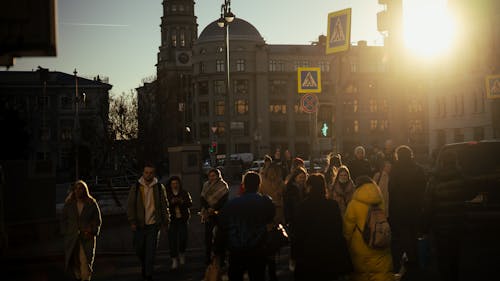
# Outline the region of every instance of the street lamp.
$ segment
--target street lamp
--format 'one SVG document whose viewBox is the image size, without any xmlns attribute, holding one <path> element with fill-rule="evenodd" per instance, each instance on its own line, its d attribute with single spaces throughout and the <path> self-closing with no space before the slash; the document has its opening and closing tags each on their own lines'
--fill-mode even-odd
<svg viewBox="0 0 500 281">
<path fill-rule="evenodd" d="M 226 85 L 225 108 L 225 120 L 226 128 L 225 132 L 226 140 L 226 159 L 229 159 L 232 151 L 231 143 L 230 128 L 230 124 L 231 120 L 230 115 L 230 70 L 229 63 L 230 65 L 229 44 L 229 24 L 235 19 L 235 15 L 231 11 L 231 0 L 224 0 L 224 4 L 221 5 L 221 12 L 219 20 L 217 22 L 218 26 L 225 29 L 225 36 L 224 34 L 225 42 L 225 64 L 226 80 L 225 87 Z"/>
<path fill-rule="evenodd" d="M 74 72 L 73 72 L 75 80 L 75 108 L 74 129 L 74 133 L 73 131 L 74 136 L 73 138 L 75 145 L 75 180 L 79 180 L 80 179 L 79 168 L 79 153 L 80 139 L 81 135 L 80 132 L 79 109 L 79 105 L 81 102 L 85 103 L 85 93 L 82 93 L 82 95 L 79 95 L 78 88 L 78 78 L 76 68 L 75 68 Z"/>
</svg>

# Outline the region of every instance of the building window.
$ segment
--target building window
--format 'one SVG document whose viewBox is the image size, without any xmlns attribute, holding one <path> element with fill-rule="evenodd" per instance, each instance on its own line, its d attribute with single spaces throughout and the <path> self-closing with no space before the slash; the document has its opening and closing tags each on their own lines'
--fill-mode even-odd
<svg viewBox="0 0 500 281">
<path fill-rule="evenodd" d="M 218 116 L 224 116 L 225 110 L 225 105 L 224 101 L 216 101 L 215 104 L 215 115 Z"/>
<path fill-rule="evenodd" d="M 300 67 L 301 67 L 300 61 L 294 61 L 294 71 L 295 71 Z"/>
<path fill-rule="evenodd" d="M 199 105 L 199 115 L 202 116 L 208 116 L 209 114 L 209 103 L 207 102 L 200 102 Z"/>
<path fill-rule="evenodd" d="M 444 96 L 442 97 L 438 97 L 436 98 L 437 116 L 440 117 L 446 117 L 446 100 Z"/>
<path fill-rule="evenodd" d="M 178 11 L 177 10 L 177 6 L 176 5 L 172 5 L 171 7 L 171 11 L 174 12 Z"/>
<path fill-rule="evenodd" d="M 236 71 L 240 72 L 244 72 L 245 70 L 245 60 L 243 59 L 238 59 L 236 63 Z"/>
<path fill-rule="evenodd" d="M 66 96 L 62 96 L 60 99 L 60 108 L 64 110 L 68 110 L 72 109 L 72 103 L 73 99 L 70 97 Z"/>
<path fill-rule="evenodd" d="M 409 133 L 412 134 L 421 134 L 423 131 L 423 124 L 422 120 L 418 119 L 413 119 L 415 120 L 409 120 Z"/>
<path fill-rule="evenodd" d="M 417 113 L 422 112 L 423 109 L 422 104 L 420 101 L 414 98 L 415 99 L 411 99 L 409 103 L 408 108 L 409 113 Z"/>
<path fill-rule="evenodd" d="M 248 80 L 234 80 L 234 90 L 235 94 L 239 94 L 244 95 L 248 94 Z"/>
<path fill-rule="evenodd" d="M 216 122 L 215 124 L 217 128 L 216 133 L 217 131 L 218 136 L 224 136 L 225 134 L 225 123 L 221 121 Z"/>
<path fill-rule="evenodd" d="M 181 47 L 185 47 L 185 32 L 183 31 L 181 31 L 180 36 L 180 45 Z M 183 7 L 182 5 L 181 7 Z"/>
<path fill-rule="evenodd" d="M 206 66 L 204 62 L 200 62 L 199 67 L 199 71 L 201 74 L 206 73 Z"/>
<path fill-rule="evenodd" d="M 72 126 L 68 125 L 60 125 L 62 126 L 60 132 L 60 137 L 61 141 L 71 141 L 72 139 Z"/>
<path fill-rule="evenodd" d="M 463 128 L 455 128 L 454 131 L 454 141 L 457 142 L 463 142 L 464 140 L 464 132 Z"/>
<path fill-rule="evenodd" d="M 200 95 L 207 95 L 209 94 L 208 83 L 207 81 L 200 81 L 202 82 L 198 82 L 198 90 Z"/>
<path fill-rule="evenodd" d="M 295 124 L 295 135 L 298 136 L 309 136 L 310 134 L 309 130 L 310 126 L 308 121 L 296 121 Z"/>
<path fill-rule="evenodd" d="M 40 161 L 47 160 L 49 160 L 50 154 L 49 152 L 44 151 L 40 151 L 36 153 L 36 159 Z"/>
<path fill-rule="evenodd" d="M 217 46 L 216 51 L 218 53 L 223 53 L 225 49 L 226 48 L 222 45 L 218 45 L 220 46 Z"/>
<path fill-rule="evenodd" d="M 225 93 L 225 81 L 223 80 L 215 80 L 214 83 L 214 93 L 217 95 L 224 95 Z"/>
<path fill-rule="evenodd" d="M 270 128 L 271 136 L 274 137 L 286 137 L 287 135 L 287 126 L 286 121 L 271 121 L 270 124 Z"/>
<path fill-rule="evenodd" d="M 385 131 L 389 129 L 389 124 L 388 120 L 380 120 L 379 125 L 380 132 L 381 131 Z"/>
<path fill-rule="evenodd" d="M 270 83 L 270 94 L 277 95 L 286 95 L 287 91 L 286 92 L 287 86 L 287 81 L 285 80 L 271 80 Z"/>
<path fill-rule="evenodd" d="M 236 114 L 240 115 L 244 115 L 248 114 L 248 101 L 244 99 L 239 99 L 241 100 L 237 100 L 234 102 L 235 112 Z"/>
<path fill-rule="evenodd" d="M 377 130 L 378 124 L 378 120 L 370 120 L 370 129 L 372 132 Z"/>
<path fill-rule="evenodd" d="M 350 66 L 351 66 L 351 72 L 354 73 L 358 72 L 358 64 L 353 62 Z"/>
<path fill-rule="evenodd" d="M 359 109 L 358 101 L 359 100 L 355 99 L 353 101 L 353 112 L 356 113 L 357 113 Z"/>
<path fill-rule="evenodd" d="M 173 47 L 177 47 L 177 36 L 175 33 L 171 35 L 171 46 Z"/>
<path fill-rule="evenodd" d="M 216 72 L 224 72 L 225 70 L 224 60 L 216 60 Z"/>
<path fill-rule="evenodd" d="M 319 66 L 322 72 L 329 72 L 330 70 L 330 63 L 327 61 L 320 61 L 319 64 Z"/>
<path fill-rule="evenodd" d="M 359 122 L 358 120 L 354 120 L 353 123 L 353 132 L 358 133 L 359 131 Z"/>
<path fill-rule="evenodd" d="M 294 106 L 294 112 L 297 114 L 306 114 L 303 109 L 300 103 L 300 99 Z"/>
<path fill-rule="evenodd" d="M 374 113 L 378 111 L 378 109 L 377 100 L 372 98 L 369 100 L 369 104 L 370 112 Z"/>
<path fill-rule="evenodd" d="M 383 99 L 381 102 L 381 112 L 388 112 L 388 103 L 386 99 Z"/>
<path fill-rule="evenodd" d="M 286 114 L 287 109 L 286 102 L 284 101 L 272 101 L 269 106 L 269 109 L 270 113 L 275 114 Z"/>
<path fill-rule="evenodd" d="M 284 72 L 285 70 L 285 66 L 283 61 L 271 60 L 269 62 L 269 71 L 272 72 Z"/>
<path fill-rule="evenodd" d="M 210 130 L 209 123 L 207 122 L 202 122 L 204 123 L 200 123 L 200 137 L 203 138 L 208 138 L 210 134 Z"/>
</svg>

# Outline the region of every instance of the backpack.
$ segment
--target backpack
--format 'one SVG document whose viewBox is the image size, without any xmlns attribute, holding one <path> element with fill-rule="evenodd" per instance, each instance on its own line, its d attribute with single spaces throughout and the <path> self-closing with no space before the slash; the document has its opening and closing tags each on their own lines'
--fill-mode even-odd
<svg viewBox="0 0 500 281">
<path fill-rule="evenodd" d="M 391 239 L 391 229 L 386 217 L 385 211 L 381 208 L 376 205 L 371 205 L 368 210 L 368 211 L 364 228 L 362 230 L 358 227 L 367 246 L 374 249 L 385 249 L 390 247 Z"/>
</svg>

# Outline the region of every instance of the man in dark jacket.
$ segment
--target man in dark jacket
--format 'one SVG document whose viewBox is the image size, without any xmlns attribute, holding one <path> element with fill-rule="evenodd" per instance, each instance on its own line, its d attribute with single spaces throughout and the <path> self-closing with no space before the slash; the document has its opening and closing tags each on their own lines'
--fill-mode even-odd
<svg viewBox="0 0 500 281">
<path fill-rule="evenodd" d="M 267 224 L 272 223 L 275 213 L 275 209 L 274 205 L 269 197 L 257 193 L 261 182 L 260 175 L 252 171 L 245 174 L 243 180 L 244 194 L 228 202 L 219 215 L 220 228 L 216 236 L 216 256 L 220 256 L 226 249 L 229 250 L 229 267 L 228 272 L 229 280 L 243 280 L 244 271 L 247 271 L 250 280 L 265 280 L 266 255 L 259 250 L 264 241 L 267 229 Z"/>
<path fill-rule="evenodd" d="M 127 215 L 134 237 L 134 245 L 136 253 L 140 260 L 142 269 L 142 276 L 144 280 L 152 280 L 157 243 L 159 232 L 161 227 L 167 228 L 170 220 L 170 216 L 168 208 L 168 204 L 165 187 L 159 183 L 155 175 L 155 167 L 150 163 L 146 163 L 144 167 L 142 176 L 137 183 L 131 186 L 128 198 Z"/>
<path fill-rule="evenodd" d="M 426 179 L 423 168 L 416 163 L 413 158 L 413 152 L 410 147 L 403 145 L 396 148 L 396 161 L 392 169 L 389 181 L 389 220 L 391 225 L 392 235 L 392 251 L 394 263 L 394 268 L 397 272 L 400 267 L 399 261 L 405 251 L 407 255 L 409 268 L 416 264 L 417 242 L 417 234 L 420 225 L 423 196 L 425 191 Z"/>
</svg>

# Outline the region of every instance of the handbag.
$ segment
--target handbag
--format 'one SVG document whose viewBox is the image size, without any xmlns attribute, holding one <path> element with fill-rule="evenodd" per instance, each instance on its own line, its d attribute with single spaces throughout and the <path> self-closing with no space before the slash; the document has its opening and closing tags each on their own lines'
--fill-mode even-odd
<svg viewBox="0 0 500 281">
<path fill-rule="evenodd" d="M 287 246 L 289 243 L 289 238 L 287 233 L 285 229 L 282 224 L 277 224 L 272 226 L 267 232 L 263 250 L 265 255 L 273 255 L 277 253 L 281 248 Z"/>
<path fill-rule="evenodd" d="M 217 260 L 214 258 L 208 266 L 207 266 L 203 280 L 206 281 L 221 281 L 222 279 L 222 274 L 220 268 L 221 267 L 217 264 Z"/>
</svg>

